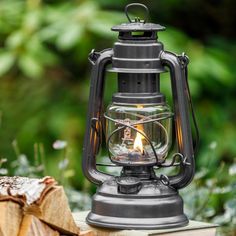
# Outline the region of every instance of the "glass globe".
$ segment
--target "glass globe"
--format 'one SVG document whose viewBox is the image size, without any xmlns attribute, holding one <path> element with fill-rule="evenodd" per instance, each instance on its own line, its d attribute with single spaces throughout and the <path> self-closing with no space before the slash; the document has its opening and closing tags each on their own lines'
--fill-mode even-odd
<svg viewBox="0 0 236 236">
<path fill-rule="evenodd" d="M 123 105 L 112 103 L 107 109 L 105 114 L 106 122 L 106 136 L 107 144 L 110 155 L 111 161 L 119 165 L 125 166 L 126 165 L 155 165 L 159 163 L 163 163 L 168 153 L 172 140 L 172 114 L 169 106 L 165 104 L 161 105 L 137 105 L 131 104 L 127 105 Z"/>
</svg>

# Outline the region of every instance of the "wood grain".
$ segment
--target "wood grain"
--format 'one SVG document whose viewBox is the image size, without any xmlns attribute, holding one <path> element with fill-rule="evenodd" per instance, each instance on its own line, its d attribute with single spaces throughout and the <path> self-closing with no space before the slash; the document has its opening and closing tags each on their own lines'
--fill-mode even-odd
<svg viewBox="0 0 236 236">
<path fill-rule="evenodd" d="M 79 236 L 95 236 L 95 232 L 91 230 L 87 230 L 85 231 L 80 231 L 80 232 Z"/>
<path fill-rule="evenodd" d="M 0 178 L 0 236 L 47 236 L 72 235 L 76 236 L 80 235 L 87 236 L 92 236 L 93 234 L 91 230 L 81 232 L 74 220 L 70 209 L 66 195 L 62 186 L 58 186 L 54 178 L 47 176 L 40 179 L 15 176 L 4 176 Z"/>
<path fill-rule="evenodd" d="M 21 223 L 23 215 L 22 212 L 22 208 L 18 203 L 11 201 L 0 201 L 0 236 L 17 236 Z"/>
<path fill-rule="evenodd" d="M 18 235 L 19 236 L 60 236 L 59 232 L 54 230 L 46 224 L 41 221 L 34 216 L 32 215 L 25 215 L 23 218 Z"/>
<path fill-rule="evenodd" d="M 76 225 L 69 207 L 68 203 L 67 198 L 63 189 L 61 186 L 54 186 L 51 190 L 47 192 L 43 198 L 41 199 L 40 203 L 35 203 L 24 207 L 24 213 L 27 214 L 31 214 L 33 215 L 57 230 L 61 233 L 67 234 L 70 235 L 79 235 L 80 231 L 78 227 Z"/>
</svg>

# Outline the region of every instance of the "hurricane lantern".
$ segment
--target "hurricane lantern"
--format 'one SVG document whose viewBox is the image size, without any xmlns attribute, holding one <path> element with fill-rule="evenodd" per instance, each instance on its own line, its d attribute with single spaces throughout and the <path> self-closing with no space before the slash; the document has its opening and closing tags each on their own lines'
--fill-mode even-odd
<svg viewBox="0 0 236 236">
<path fill-rule="evenodd" d="M 88 114 L 86 131 L 83 152 L 83 170 L 85 175 L 90 181 L 98 186 L 97 191 L 92 200 L 92 208 L 87 218 L 87 222 L 92 225 L 111 228 L 128 229 L 155 229 L 182 226 L 188 224 L 188 219 L 183 211 L 183 200 L 177 191 L 190 183 L 194 175 L 194 155 L 193 140 L 190 119 L 193 112 L 187 79 L 187 70 L 188 58 L 185 54 L 179 55 L 164 50 L 163 45 L 157 38 L 157 32 L 166 29 L 158 24 L 149 23 L 136 17 L 134 20 L 130 20 L 129 11 L 131 7 L 142 7 L 149 17 L 147 6 L 137 3 L 126 5 L 125 12 L 130 22 L 112 27 L 112 30 L 118 32 L 119 36 L 112 49 L 106 49 L 100 52 L 92 51 L 88 57 L 92 65 L 92 70 Z M 105 82 L 105 74 L 106 70 L 117 73 L 118 87 L 118 92 L 113 95 L 111 103 L 103 114 L 103 94 Z M 160 93 L 160 73 L 170 71 L 173 105 L 173 109 L 168 105 L 164 94 Z M 111 163 L 98 163 L 97 157 L 102 141 L 103 132 L 105 133 L 108 157 Z M 99 169 L 102 165 L 122 168 L 118 177 L 114 176 Z M 178 167 L 178 172 L 170 176 L 163 174 L 163 168 Z M 175 131 L 175 136 L 177 151 L 170 154 L 170 149 L 172 145 L 172 131 Z"/>
</svg>

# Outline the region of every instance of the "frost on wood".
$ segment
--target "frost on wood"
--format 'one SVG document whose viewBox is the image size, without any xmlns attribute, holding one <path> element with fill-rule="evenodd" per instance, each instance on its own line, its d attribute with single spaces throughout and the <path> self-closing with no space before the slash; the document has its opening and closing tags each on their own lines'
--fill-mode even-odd
<svg viewBox="0 0 236 236">
<path fill-rule="evenodd" d="M 39 201 L 43 193 L 44 192 L 50 187 L 56 185 L 56 181 L 51 177 L 45 177 L 41 179 L 22 177 L 17 176 L 11 177 L 7 177 L 3 176 L 5 177 L 0 177 L 0 198 L 15 197 L 24 201 L 29 205 L 35 202 Z"/>
</svg>

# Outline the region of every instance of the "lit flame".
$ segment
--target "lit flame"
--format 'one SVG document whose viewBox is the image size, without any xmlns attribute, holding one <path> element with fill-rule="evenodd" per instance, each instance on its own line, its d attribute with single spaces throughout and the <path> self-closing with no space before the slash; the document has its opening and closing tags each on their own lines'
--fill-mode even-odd
<svg viewBox="0 0 236 236">
<path fill-rule="evenodd" d="M 136 135 L 134 142 L 133 148 L 136 152 L 137 151 L 141 152 L 142 155 L 144 153 L 142 139 L 146 139 L 145 138 L 141 133 L 137 132 Z M 138 124 L 137 127 L 137 128 L 139 131 L 143 131 L 143 126 L 142 124 Z M 137 108 L 143 108 L 143 105 L 137 105 Z"/>
<path fill-rule="evenodd" d="M 137 108 L 143 108 L 143 105 L 139 104 L 138 103 Z"/>
<path fill-rule="evenodd" d="M 134 150 L 140 151 L 143 155 L 143 146 L 142 141 L 143 135 L 138 132 L 137 131 L 136 137 L 134 141 L 134 145 L 133 146 Z"/>
</svg>

